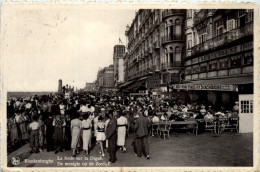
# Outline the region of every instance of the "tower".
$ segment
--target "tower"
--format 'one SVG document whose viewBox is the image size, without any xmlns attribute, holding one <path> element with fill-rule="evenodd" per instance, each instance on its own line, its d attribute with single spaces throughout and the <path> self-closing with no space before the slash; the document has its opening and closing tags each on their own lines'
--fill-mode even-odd
<svg viewBox="0 0 260 172">
<path fill-rule="evenodd" d="M 58 82 L 58 92 L 62 92 L 62 81 L 61 78 Z"/>
<path fill-rule="evenodd" d="M 124 81 L 124 69 L 123 58 L 125 54 L 125 46 L 123 45 L 115 45 L 114 48 L 113 60 L 114 70 L 114 81 L 116 87 L 117 83 L 119 83 Z"/>
</svg>

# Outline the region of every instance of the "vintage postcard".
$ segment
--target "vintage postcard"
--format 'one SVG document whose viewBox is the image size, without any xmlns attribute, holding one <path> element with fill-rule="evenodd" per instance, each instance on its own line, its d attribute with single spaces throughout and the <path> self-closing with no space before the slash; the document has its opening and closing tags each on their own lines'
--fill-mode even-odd
<svg viewBox="0 0 260 172">
<path fill-rule="evenodd" d="M 1 7 L 1 165 L 1 171 L 77 171 L 222 171 L 259 171 L 258 147 L 259 143 L 258 74 L 259 70 L 258 51 L 258 6 L 252 3 L 186 3 L 114 3 L 30 3 L 4 2 Z"/>
</svg>

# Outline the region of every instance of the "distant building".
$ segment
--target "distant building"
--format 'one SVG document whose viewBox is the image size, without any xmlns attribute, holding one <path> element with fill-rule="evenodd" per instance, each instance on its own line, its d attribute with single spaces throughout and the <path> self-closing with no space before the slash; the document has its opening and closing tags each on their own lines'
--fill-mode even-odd
<svg viewBox="0 0 260 172">
<path fill-rule="evenodd" d="M 112 91 L 110 90 L 115 90 L 114 81 L 114 69 L 113 65 L 108 66 L 110 67 L 104 67 L 104 68 L 99 70 L 97 75 L 97 79 L 98 91 L 103 92 Z"/>
<path fill-rule="evenodd" d="M 123 58 L 125 54 L 125 46 L 123 45 L 115 45 L 114 48 L 113 60 L 114 70 L 114 80 L 115 86 L 117 86 L 119 82 L 120 83 L 124 81 L 124 60 Z"/>
<path fill-rule="evenodd" d="M 88 83 L 87 81 L 85 89 L 87 91 L 96 91 L 96 83 Z"/>
<path fill-rule="evenodd" d="M 58 91 L 59 93 L 62 92 L 62 82 L 61 78 L 58 82 Z"/>
</svg>

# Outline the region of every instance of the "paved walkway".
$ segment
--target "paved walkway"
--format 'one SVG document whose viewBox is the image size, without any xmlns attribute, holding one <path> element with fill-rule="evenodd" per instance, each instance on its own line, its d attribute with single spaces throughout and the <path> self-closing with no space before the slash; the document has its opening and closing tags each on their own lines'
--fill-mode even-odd
<svg viewBox="0 0 260 172">
<path fill-rule="evenodd" d="M 143 157 L 139 158 L 134 156 L 134 153 L 131 144 L 132 140 L 131 137 L 126 141 L 127 152 L 125 153 L 118 151 L 117 156 L 118 161 L 113 164 L 107 164 L 108 158 L 108 154 L 103 158 L 99 156 L 98 149 L 96 146 L 90 154 L 89 160 L 84 160 L 85 157 L 83 152 L 76 157 L 82 160 L 71 160 L 71 151 L 58 152 L 58 154 L 54 154 L 54 152 L 43 152 L 36 154 L 30 154 L 28 144 L 19 149 L 8 156 L 8 165 L 12 166 L 10 159 L 13 157 L 19 157 L 21 160 L 20 167 L 37 167 L 45 166 L 56 167 L 58 162 L 63 162 L 68 164 L 62 164 L 63 168 L 65 166 L 71 167 L 72 166 L 103 166 L 127 167 L 138 166 L 170 166 L 174 167 L 181 166 L 253 166 L 253 134 L 251 133 L 246 134 L 230 133 L 222 133 L 221 135 L 217 135 L 210 133 L 204 133 L 196 137 L 193 134 L 180 133 L 176 134 L 172 134 L 170 140 L 163 140 L 157 137 L 150 137 L 149 139 L 150 155 L 151 159 L 147 160 Z M 25 159 L 33 160 L 34 159 L 50 160 L 49 163 L 36 163 L 38 162 L 25 163 Z M 63 158 L 67 158 L 67 160 L 61 161 L 57 160 L 57 156 Z"/>
</svg>

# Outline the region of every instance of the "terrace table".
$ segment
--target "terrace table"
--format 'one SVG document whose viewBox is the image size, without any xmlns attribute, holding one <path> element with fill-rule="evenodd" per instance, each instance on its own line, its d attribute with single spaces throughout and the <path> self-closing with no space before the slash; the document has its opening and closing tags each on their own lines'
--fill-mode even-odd
<svg viewBox="0 0 260 172">
<path fill-rule="evenodd" d="M 159 122 L 154 123 L 154 125 L 167 124 L 172 126 L 175 125 L 193 125 L 193 129 L 195 132 L 195 134 L 197 137 L 198 125 L 197 121 L 161 121 Z"/>
</svg>

